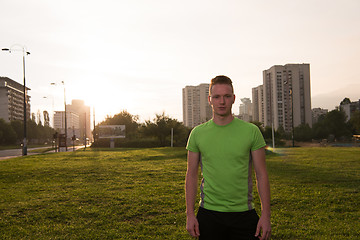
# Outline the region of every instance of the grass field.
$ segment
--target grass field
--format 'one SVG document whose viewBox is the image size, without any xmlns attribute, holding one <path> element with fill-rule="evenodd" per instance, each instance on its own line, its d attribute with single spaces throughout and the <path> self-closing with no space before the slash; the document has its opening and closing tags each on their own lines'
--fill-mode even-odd
<svg viewBox="0 0 360 240">
<path fill-rule="evenodd" d="M 182 148 L 159 148 L 157 149 L 116 149 L 116 151 L 99 151 L 92 150 L 62 153 L 52 153 L 9 159 L 0 161 L 0 239 L 192 239 L 186 234 L 185 223 L 184 179 L 186 169 L 186 151 Z M 267 155 L 272 195 L 272 215 L 273 239 L 357 239 L 360 234 L 360 148 L 289 148 L 277 150 L 277 154 Z M 256 194 L 257 209 L 260 202 Z"/>
</svg>

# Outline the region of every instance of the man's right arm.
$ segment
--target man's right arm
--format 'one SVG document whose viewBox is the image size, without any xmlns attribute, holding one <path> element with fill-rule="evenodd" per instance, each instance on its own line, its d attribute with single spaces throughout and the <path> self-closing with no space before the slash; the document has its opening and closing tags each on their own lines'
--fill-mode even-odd
<svg viewBox="0 0 360 240">
<path fill-rule="evenodd" d="M 200 234 L 199 229 L 199 225 L 194 212 L 195 199 L 197 194 L 198 173 L 200 158 L 200 153 L 188 151 L 187 171 L 186 176 L 185 189 L 186 207 L 187 223 L 186 228 L 189 233 L 192 237 L 199 237 Z"/>
</svg>

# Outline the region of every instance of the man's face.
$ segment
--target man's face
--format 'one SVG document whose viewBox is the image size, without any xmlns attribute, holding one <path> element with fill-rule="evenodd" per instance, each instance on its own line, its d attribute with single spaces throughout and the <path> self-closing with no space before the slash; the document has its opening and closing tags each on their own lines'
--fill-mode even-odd
<svg viewBox="0 0 360 240">
<path fill-rule="evenodd" d="M 212 95 L 208 97 L 208 100 L 213 109 L 214 116 L 215 115 L 221 116 L 223 117 L 231 115 L 231 112 L 232 106 L 235 100 L 235 96 L 233 93 L 231 86 L 227 84 L 216 84 L 212 86 L 211 94 Z"/>
</svg>

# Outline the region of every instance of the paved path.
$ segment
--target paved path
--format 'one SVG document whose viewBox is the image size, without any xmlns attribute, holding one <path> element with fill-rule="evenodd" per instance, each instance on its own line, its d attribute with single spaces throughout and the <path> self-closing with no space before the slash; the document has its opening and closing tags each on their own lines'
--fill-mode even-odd
<svg viewBox="0 0 360 240">
<path fill-rule="evenodd" d="M 22 156 L 22 149 L 10 149 L 6 150 L 0 150 L 0 160 L 17 157 Z M 29 155 L 33 155 L 38 154 L 40 153 L 32 152 L 30 151 L 32 150 L 48 148 L 50 147 L 40 147 L 38 148 L 28 148 L 28 152 L 26 153 Z M 80 148 L 84 148 L 84 146 L 82 145 L 80 146 L 75 146 L 75 150 L 79 149 Z M 68 151 L 73 151 L 73 147 L 72 146 L 67 148 Z M 65 148 L 61 148 L 60 151 L 63 152 L 65 151 Z M 48 151 L 51 152 L 55 152 L 53 151 Z"/>
</svg>

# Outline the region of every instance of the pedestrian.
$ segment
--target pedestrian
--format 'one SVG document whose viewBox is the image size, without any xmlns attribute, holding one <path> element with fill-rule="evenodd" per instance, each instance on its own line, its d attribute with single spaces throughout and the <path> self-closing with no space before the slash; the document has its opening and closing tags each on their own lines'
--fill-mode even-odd
<svg viewBox="0 0 360 240">
<path fill-rule="evenodd" d="M 195 127 L 190 134 L 186 149 L 188 150 L 188 158 L 185 189 L 186 195 L 187 230 L 192 237 L 198 237 L 202 240 L 211 239 L 242 239 L 246 240 L 253 239 L 270 239 L 271 232 L 270 217 L 270 190 L 265 158 L 265 142 L 260 131 L 257 126 L 233 117 L 232 112 L 232 106 L 235 100 L 235 96 L 231 79 L 221 75 L 212 79 L 210 84 L 208 100 L 213 110 L 213 118 L 207 122 Z M 261 214 L 260 219 L 254 208 L 252 193 L 252 170 L 254 166 L 261 205 Z M 195 212 L 195 199 L 197 194 L 198 180 L 198 171 L 200 164 L 203 178 L 200 187 L 200 201 L 197 216 Z"/>
</svg>

